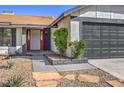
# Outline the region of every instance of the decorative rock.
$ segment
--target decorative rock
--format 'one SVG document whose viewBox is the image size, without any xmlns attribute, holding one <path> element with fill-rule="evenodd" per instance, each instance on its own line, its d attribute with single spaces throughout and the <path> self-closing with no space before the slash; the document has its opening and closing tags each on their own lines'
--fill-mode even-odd
<svg viewBox="0 0 124 93">
<path fill-rule="evenodd" d="M 118 81 L 116 80 L 110 80 L 105 82 L 107 82 L 107 83 L 114 87 L 124 87 L 124 85 Z"/>
<path fill-rule="evenodd" d="M 75 78 L 75 75 L 73 74 L 67 74 L 64 78 L 64 79 L 73 80 L 74 82 Z"/>
<path fill-rule="evenodd" d="M 36 81 L 45 80 L 57 80 L 61 78 L 62 77 L 59 73 L 55 72 L 35 72 L 33 73 L 33 77 Z"/>
<path fill-rule="evenodd" d="M 37 87 L 56 87 L 57 85 L 57 81 L 38 81 L 36 84 Z"/>
<path fill-rule="evenodd" d="M 98 76 L 89 75 L 85 74 L 80 74 L 78 77 L 79 82 L 80 81 L 87 82 L 95 83 L 99 83 L 100 80 Z"/>
</svg>

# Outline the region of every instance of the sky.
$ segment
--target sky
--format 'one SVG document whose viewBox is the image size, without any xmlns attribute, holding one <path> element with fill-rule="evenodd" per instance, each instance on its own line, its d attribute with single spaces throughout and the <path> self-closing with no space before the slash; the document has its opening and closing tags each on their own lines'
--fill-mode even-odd
<svg viewBox="0 0 124 93">
<path fill-rule="evenodd" d="M 57 17 L 58 16 L 63 12 L 71 8 L 76 7 L 73 5 L 0 5 L 0 13 L 2 13 L 4 11 L 11 11 L 17 15 L 28 15 L 43 16 L 56 16 Z"/>
</svg>

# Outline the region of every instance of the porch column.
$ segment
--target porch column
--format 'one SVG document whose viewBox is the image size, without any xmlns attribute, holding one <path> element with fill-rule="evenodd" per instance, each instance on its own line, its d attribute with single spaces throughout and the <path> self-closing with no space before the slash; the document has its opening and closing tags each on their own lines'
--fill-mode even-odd
<svg viewBox="0 0 124 93">
<path fill-rule="evenodd" d="M 44 29 L 41 29 L 40 32 L 40 49 L 43 50 L 44 48 L 44 35 L 43 37 L 44 33 Z"/>
<path fill-rule="evenodd" d="M 27 50 L 30 50 L 30 42 L 31 36 L 30 38 L 31 34 L 31 29 L 27 29 L 26 34 L 26 40 Z"/>
<path fill-rule="evenodd" d="M 22 28 L 16 28 L 16 51 L 21 54 L 22 52 Z"/>
</svg>

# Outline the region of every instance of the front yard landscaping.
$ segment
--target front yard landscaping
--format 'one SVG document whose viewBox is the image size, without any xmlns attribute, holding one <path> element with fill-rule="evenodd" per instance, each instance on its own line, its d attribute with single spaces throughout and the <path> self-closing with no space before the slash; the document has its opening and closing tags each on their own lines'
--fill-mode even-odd
<svg viewBox="0 0 124 93">
<path fill-rule="evenodd" d="M 21 76 L 24 80 L 23 79 L 24 84 L 20 86 L 34 86 L 35 85 L 32 77 L 32 62 L 30 58 L 28 57 L 21 57 L 23 56 L 19 57 L 15 56 L 12 57 L 12 61 L 14 62 L 13 66 L 11 68 L 7 68 L 6 66 L 7 64 L 7 60 L 11 60 L 9 59 L 4 59 L 3 61 L 2 56 L 0 56 L 0 86 L 5 86 L 8 80 L 9 79 L 15 75 L 17 76 Z"/>
<path fill-rule="evenodd" d="M 118 79 L 107 73 L 99 69 L 90 69 L 88 70 L 74 71 L 58 72 L 35 72 L 33 73 L 33 77 L 36 81 L 36 86 L 39 87 L 113 87 L 111 86 L 120 87 L 124 87 L 124 82 L 119 80 L 120 79 Z"/>
<path fill-rule="evenodd" d="M 65 77 L 66 76 L 69 74 L 74 75 L 75 75 L 75 79 L 73 80 L 68 79 L 66 78 L 67 79 L 64 78 L 59 80 L 58 86 L 71 87 L 69 86 L 76 87 L 110 87 L 114 85 L 109 85 L 111 84 L 107 83 L 107 81 L 111 81 L 115 80 L 122 84 L 123 84 L 123 88 L 124 86 L 124 82 L 122 81 L 121 81 L 113 76 L 99 69 L 90 69 L 88 70 L 75 71 L 65 72 L 60 72 L 61 75 Z"/>
<path fill-rule="evenodd" d="M 20 85 L 17 83 L 21 81 L 19 80 L 15 81 L 15 79 L 16 77 L 11 78 L 11 77 L 15 75 L 20 75 L 24 80 L 22 81 L 24 81 L 23 85 L 20 86 L 24 87 L 113 87 L 111 86 L 118 87 L 124 87 L 124 81 L 122 81 L 107 73 L 101 70 L 96 68 L 80 70 L 72 71 L 50 71 L 46 72 L 46 71 L 37 72 L 33 72 L 32 64 L 32 60 L 31 57 L 27 56 L 23 57 L 24 56 L 13 56 L 11 60 L 11 61 L 15 63 L 10 67 L 7 66 L 7 60 L 10 60 L 8 59 L 4 59 L 3 61 L 1 56 L 0 59 L 0 86 L 2 87 L 6 86 L 7 83 L 9 79 L 10 79 L 9 85 L 10 86 L 15 86 L 13 83 L 10 83 L 11 82 L 14 80 L 14 84 L 15 84 L 15 82 L 17 87 L 18 86 Z M 20 78 L 19 76 L 18 78 Z"/>
</svg>

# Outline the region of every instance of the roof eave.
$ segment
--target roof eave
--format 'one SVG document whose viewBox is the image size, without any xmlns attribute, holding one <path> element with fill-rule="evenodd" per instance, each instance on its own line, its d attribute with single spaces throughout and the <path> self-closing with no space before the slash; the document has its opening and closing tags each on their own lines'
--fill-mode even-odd
<svg viewBox="0 0 124 93">
<path fill-rule="evenodd" d="M 54 21 L 49 25 L 52 26 L 53 26 L 62 19 L 66 16 L 67 16 L 76 11 L 82 9 L 80 8 L 84 8 L 89 5 L 85 5 L 81 6 L 82 5 L 78 6 L 77 6 L 73 8 L 68 10 L 63 13 Z"/>
</svg>

